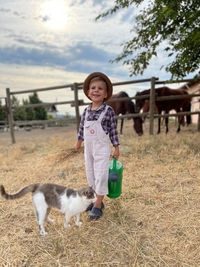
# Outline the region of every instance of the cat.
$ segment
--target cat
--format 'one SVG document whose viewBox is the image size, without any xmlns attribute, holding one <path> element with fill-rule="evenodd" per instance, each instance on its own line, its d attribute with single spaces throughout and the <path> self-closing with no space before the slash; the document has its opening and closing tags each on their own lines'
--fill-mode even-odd
<svg viewBox="0 0 200 267">
<path fill-rule="evenodd" d="M 48 217 L 51 207 L 53 207 L 57 209 L 61 212 L 65 214 L 65 218 L 64 225 L 65 228 L 69 228 L 70 226 L 69 222 L 72 216 L 75 216 L 75 223 L 79 228 L 83 223 L 79 221 L 80 217 L 80 213 L 85 211 L 90 204 L 96 202 L 96 194 L 94 190 L 90 187 L 83 188 L 79 190 L 76 190 L 55 184 L 32 184 L 25 187 L 18 192 L 12 195 L 6 193 L 5 189 L 2 184 L 0 188 L 1 194 L 5 199 L 10 200 L 20 198 L 26 194 L 32 191 L 32 199 L 36 212 L 37 220 L 41 235 L 46 235 L 48 234 L 45 230 L 43 225 L 45 220 L 52 223 L 54 222 Z"/>
</svg>

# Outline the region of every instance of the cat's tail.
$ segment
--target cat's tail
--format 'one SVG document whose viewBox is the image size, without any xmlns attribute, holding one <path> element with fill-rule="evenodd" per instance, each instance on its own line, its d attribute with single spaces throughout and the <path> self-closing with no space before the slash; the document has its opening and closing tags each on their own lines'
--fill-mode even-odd
<svg viewBox="0 0 200 267">
<path fill-rule="evenodd" d="M 4 187 L 2 184 L 0 187 L 1 194 L 5 199 L 10 200 L 16 199 L 21 197 L 30 192 L 35 192 L 37 189 L 39 185 L 40 184 L 33 184 L 25 187 L 15 194 L 11 195 L 7 193 L 6 192 Z"/>
</svg>

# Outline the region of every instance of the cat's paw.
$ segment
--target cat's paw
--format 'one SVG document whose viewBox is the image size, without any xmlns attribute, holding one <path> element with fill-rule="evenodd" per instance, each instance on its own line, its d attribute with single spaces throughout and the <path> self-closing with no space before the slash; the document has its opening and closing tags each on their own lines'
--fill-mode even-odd
<svg viewBox="0 0 200 267">
<path fill-rule="evenodd" d="M 64 223 L 64 228 L 70 228 L 72 226 L 70 224 Z"/>
<path fill-rule="evenodd" d="M 47 217 L 47 221 L 48 223 L 52 223 L 53 225 L 54 221 L 55 220 L 48 218 L 50 217 Z"/>
<path fill-rule="evenodd" d="M 40 234 L 43 236 L 45 236 L 49 234 L 45 231 L 43 230 L 40 230 Z"/>
<path fill-rule="evenodd" d="M 78 221 L 80 222 L 76 222 L 76 224 L 79 228 L 80 226 L 81 228 L 82 222 Z"/>
</svg>

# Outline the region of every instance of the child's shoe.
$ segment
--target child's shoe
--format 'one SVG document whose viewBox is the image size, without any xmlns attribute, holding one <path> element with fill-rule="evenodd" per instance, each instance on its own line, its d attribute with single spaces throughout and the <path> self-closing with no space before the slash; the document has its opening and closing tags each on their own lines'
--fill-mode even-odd
<svg viewBox="0 0 200 267">
<path fill-rule="evenodd" d="M 102 215 L 103 214 L 102 209 L 95 207 L 93 207 L 91 211 L 88 216 L 89 216 L 90 219 L 95 220 L 99 219 Z"/>
<path fill-rule="evenodd" d="M 91 211 L 94 205 L 94 203 L 91 203 L 87 208 L 85 211 L 88 212 L 86 211 Z M 102 201 L 101 209 L 104 209 L 104 203 Z"/>
</svg>

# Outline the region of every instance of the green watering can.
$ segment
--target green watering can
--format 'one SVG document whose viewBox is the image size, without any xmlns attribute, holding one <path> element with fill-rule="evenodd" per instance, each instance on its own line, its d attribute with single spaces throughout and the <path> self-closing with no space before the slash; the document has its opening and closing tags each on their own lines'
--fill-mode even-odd
<svg viewBox="0 0 200 267">
<path fill-rule="evenodd" d="M 122 178 L 123 166 L 121 162 L 116 160 L 116 157 L 114 157 L 114 159 L 109 161 L 109 169 L 108 186 L 108 192 L 109 192 L 107 196 L 110 198 L 117 198 L 121 195 L 122 189 Z"/>
</svg>

